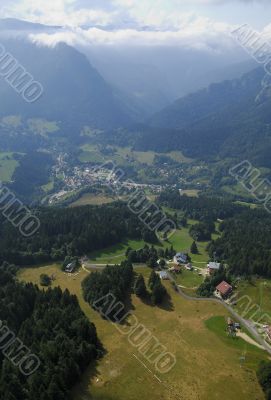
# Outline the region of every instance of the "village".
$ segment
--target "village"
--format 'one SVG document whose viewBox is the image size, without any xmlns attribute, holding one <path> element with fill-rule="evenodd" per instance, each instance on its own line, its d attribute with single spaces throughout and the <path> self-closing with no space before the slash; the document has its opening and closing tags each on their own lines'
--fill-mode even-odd
<svg viewBox="0 0 271 400">
<path fill-rule="evenodd" d="M 189 258 L 187 254 L 180 252 L 175 255 L 173 259 L 166 262 L 167 270 L 157 271 L 157 272 L 162 280 L 169 280 L 170 278 L 169 273 L 180 274 L 182 270 L 186 270 L 192 272 L 197 272 L 201 276 L 211 276 L 221 268 L 221 263 L 217 262 L 211 262 L 207 263 L 206 268 L 204 269 L 193 266 L 191 262 L 189 262 Z M 215 291 L 212 293 L 215 297 L 224 301 L 228 301 L 233 292 L 233 288 L 230 284 L 225 281 L 221 281 L 216 287 Z M 156 261 L 159 267 L 161 264 L 161 260 Z"/>
<path fill-rule="evenodd" d="M 109 187 L 113 189 L 116 188 L 116 192 L 119 188 L 119 178 L 115 172 L 105 168 L 94 168 L 91 166 L 84 166 L 78 165 L 71 167 L 61 158 L 59 158 L 57 165 L 53 167 L 52 174 L 54 180 L 58 181 L 58 185 L 59 187 L 57 192 L 50 195 L 49 204 L 54 204 L 61 200 L 70 194 L 85 188 L 98 186 L 101 187 Z M 130 180 L 123 180 L 121 183 L 121 189 L 126 190 L 138 189 L 147 190 L 154 194 L 158 194 L 163 190 L 163 185 L 137 183 Z"/>
<path fill-rule="evenodd" d="M 199 268 L 192 265 L 187 254 L 180 252 L 175 255 L 173 259 L 168 261 L 165 266 L 161 267 L 161 260 L 157 260 L 158 267 L 156 272 L 159 276 L 161 280 L 175 280 L 177 274 L 181 274 L 185 271 L 189 271 L 191 273 L 198 273 L 196 274 L 206 277 L 212 277 L 215 273 L 219 271 L 221 267 L 221 263 L 214 261 L 208 262 L 204 268 Z M 234 287 L 224 280 L 217 284 L 212 295 L 213 298 L 223 302 L 229 306 L 233 306 L 236 305 L 236 297 L 239 294 L 234 292 Z M 240 323 L 235 321 L 230 317 L 225 321 L 225 330 L 228 336 L 233 338 L 237 337 L 241 337 L 246 341 L 259 347 L 263 347 L 252 339 L 246 333 L 242 331 L 242 327 Z M 253 315 L 251 316 L 245 314 L 246 319 L 246 323 L 250 325 L 254 330 L 258 332 L 259 336 L 267 342 L 271 344 L 271 324 L 269 324 L 260 319 L 260 321 L 256 322 L 252 319 Z M 183 285 L 176 285 L 183 290 Z M 246 311 L 250 308 L 248 303 L 248 308 Z M 253 303 L 252 308 L 255 306 Z"/>
</svg>

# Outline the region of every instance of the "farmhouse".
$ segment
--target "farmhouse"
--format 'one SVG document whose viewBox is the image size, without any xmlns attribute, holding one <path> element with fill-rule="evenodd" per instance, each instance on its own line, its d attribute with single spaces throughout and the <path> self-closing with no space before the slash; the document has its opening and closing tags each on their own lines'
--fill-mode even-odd
<svg viewBox="0 0 271 400">
<path fill-rule="evenodd" d="M 158 273 L 161 280 L 168 280 L 169 278 L 168 273 L 165 271 L 162 271 L 158 272 Z"/>
<path fill-rule="evenodd" d="M 207 265 L 207 271 L 209 275 L 210 275 L 219 270 L 221 265 L 220 263 L 214 262 L 209 262 Z"/>
<path fill-rule="evenodd" d="M 224 299 L 228 297 L 232 292 L 233 289 L 231 285 L 229 285 L 226 281 L 222 281 L 216 288 L 216 295 L 218 295 L 222 298 Z"/>
<path fill-rule="evenodd" d="M 173 261 L 175 262 L 173 263 L 180 264 L 186 264 L 188 260 L 188 258 L 187 254 L 183 253 L 177 253 L 174 257 Z"/>
<path fill-rule="evenodd" d="M 76 267 L 76 263 L 74 260 L 73 262 L 68 264 L 65 269 L 65 272 L 71 273 L 74 272 L 74 271 Z"/>
</svg>

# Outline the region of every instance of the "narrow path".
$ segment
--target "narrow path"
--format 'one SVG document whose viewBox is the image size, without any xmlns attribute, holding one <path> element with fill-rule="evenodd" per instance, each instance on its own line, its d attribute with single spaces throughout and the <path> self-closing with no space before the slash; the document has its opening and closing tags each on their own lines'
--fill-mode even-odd
<svg viewBox="0 0 271 400">
<path fill-rule="evenodd" d="M 241 338 L 248 343 L 253 345 L 261 349 L 264 349 L 262 345 L 258 344 L 255 340 L 248 336 L 246 333 L 242 332 L 237 332 L 236 336 Z"/>
<path fill-rule="evenodd" d="M 259 345 L 261 345 L 271 356 L 271 346 L 267 344 L 259 334 L 256 329 L 251 323 L 240 316 L 238 315 L 232 307 L 221 300 L 213 298 L 205 298 L 190 296 L 184 293 L 180 287 L 176 285 L 176 290 L 185 300 L 192 301 L 207 302 L 211 302 L 222 305 L 223 306 L 231 313 L 234 318 L 248 330 Z M 175 283 L 175 281 L 169 272 L 168 274 L 170 281 Z"/>
</svg>

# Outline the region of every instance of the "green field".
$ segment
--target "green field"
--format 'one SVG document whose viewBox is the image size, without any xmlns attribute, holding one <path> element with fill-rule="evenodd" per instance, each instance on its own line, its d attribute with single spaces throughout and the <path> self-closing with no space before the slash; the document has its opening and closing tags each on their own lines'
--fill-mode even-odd
<svg viewBox="0 0 271 400">
<path fill-rule="evenodd" d="M 199 191 L 200 190 L 192 189 L 186 189 L 188 190 L 183 190 L 181 191 L 181 195 L 185 195 L 189 197 L 198 197 Z"/>
<path fill-rule="evenodd" d="M 35 119 L 28 119 L 27 123 L 29 128 L 34 134 L 46 137 L 50 134 L 57 132 L 59 128 L 56 121 L 48 121 L 44 119 L 41 119 L 37 118 Z"/>
<path fill-rule="evenodd" d="M 258 279 L 254 278 L 251 282 L 245 281 L 241 281 L 237 286 L 236 292 L 238 293 L 238 299 L 236 308 L 240 313 L 245 312 L 246 308 L 248 311 L 245 318 L 253 317 L 254 321 L 255 320 L 265 314 L 271 315 L 271 281 L 267 279 Z M 242 300 L 240 299 L 244 296 L 248 296 Z M 266 321 L 270 324 L 271 322 L 271 318 L 270 321 Z"/>
<path fill-rule="evenodd" d="M 190 288 L 194 289 L 198 287 L 203 281 L 204 280 L 204 276 L 200 276 L 198 275 L 198 271 L 194 271 L 182 270 L 182 272 L 180 273 L 173 274 L 175 282 L 179 285 L 180 285 L 186 288 Z"/>
<path fill-rule="evenodd" d="M 70 207 L 74 207 L 88 205 L 97 205 L 108 204 L 113 202 L 117 200 L 117 199 L 110 196 L 103 195 L 90 193 L 86 193 L 81 197 L 70 205 Z"/>
<path fill-rule="evenodd" d="M 177 230 L 175 234 L 168 240 L 173 246 L 176 251 L 186 252 L 190 253 L 190 248 L 193 242 L 193 240 L 189 233 L 189 228 L 190 230 L 191 225 L 195 224 L 199 221 L 189 219 L 187 227 Z M 209 242 L 197 242 L 198 252 L 200 253 L 195 255 L 191 255 L 192 261 L 195 266 L 199 267 L 205 265 L 209 261 L 209 257 L 208 253 L 206 249 Z M 219 236 L 216 232 L 211 236 L 214 241 Z M 167 212 L 172 211 L 170 212 L 175 212 L 175 210 L 166 209 Z"/>
<path fill-rule="evenodd" d="M 260 207 L 260 204 L 255 204 L 247 202 L 241 201 L 237 201 L 234 203 L 244 206 L 246 206 L 252 209 L 256 209 Z"/>
<path fill-rule="evenodd" d="M 145 243 L 142 241 L 135 241 L 127 240 L 129 241 L 124 241 L 117 245 L 96 252 L 89 255 L 91 261 L 102 264 L 107 263 L 113 263 L 117 260 L 119 263 L 125 259 L 125 253 L 129 246 L 130 247 L 137 250 L 144 247 Z M 178 252 L 186 252 L 190 253 L 190 248 L 193 241 L 189 234 L 189 226 L 186 228 L 179 229 L 166 241 L 162 241 L 159 245 L 155 245 L 156 248 L 169 248 L 172 246 Z M 208 242 L 199 242 L 198 245 L 199 254 L 195 255 L 192 255 L 192 261 L 195 266 L 199 268 L 205 267 L 209 259 L 206 249 Z M 192 224 L 191 220 L 189 223 Z"/>
<path fill-rule="evenodd" d="M 154 161 L 156 155 L 165 155 L 169 157 L 173 160 L 180 163 L 189 163 L 193 161 L 186 157 L 179 151 L 173 151 L 169 153 L 164 154 L 151 151 L 142 152 L 138 151 L 133 151 L 130 147 L 108 146 L 107 147 L 112 153 L 108 155 L 105 155 L 102 153 L 97 145 L 89 144 L 85 144 L 80 148 L 81 152 L 78 159 L 82 162 L 105 162 L 105 160 L 111 160 L 115 162 L 118 166 L 125 165 L 129 165 L 130 163 L 139 164 L 153 165 Z"/>
<path fill-rule="evenodd" d="M 90 262 L 93 262 L 99 264 L 116 264 L 121 262 L 125 260 L 125 255 L 126 251 L 129 247 L 135 250 L 138 250 L 144 247 L 145 243 L 143 240 L 126 240 L 117 245 L 111 246 L 105 249 L 98 251 L 89 254 Z"/>
<path fill-rule="evenodd" d="M 13 174 L 15 170 L 19 164 L 17 160 L 14 159 L 14 153 L 2 152 L 0 152 L 0 181 L 5 182 L 10 182 L 12 178 Z"/>
<path fill-rule="evenodd" d="M 88 144 L 85 145 L 81 147 L 81 152 L 79 157 L 79 161 L 84 162 L 102 163 L 105 159 L 104 158 L 98 150 L 97 146 Z"/>
<path fill-rule="evenodd" d="M 81 282 L 88 273 L 81 270 L 77 276 L 70 276 L 60 271 L 59 266 L 53 265 L 48 267 L 24 269 L 19 274 L 19 279 L 28 282 L 39 284 L 40 273 L 55 274 L 56 278 L 52 286 L 59 286 L 63 289 L 68 288 L 70 292 L 77 295 L 82 309 L 86 315 L 96 326 L 98 335 L 106 350 L 106 355 L 94 365 L 89 368 L 82 377 L 81 381 L 74 389 L 72 399 L 77 400 L 158 400 L 184 399 L 189 400 L 215 400 L 223 398 L 245 400 L 264 400 L 264 396 L 257 382 L 255 370 L 260 359 L 265 359 L 267 355 L 263 351 L 245 344 L 242 339 L 238 339 L 238 346 L 223 336 L 224 325 L 221 321 L 226 319 L 228 314 L 221 305 L 205 302 L 204 303 L 185 300 L 174 291 L 169 282 L 165 282 L 170 297 L 171 307 L 168 307 L 168 301 L 160 307 L 153 307 L 132 296 L 132 312 L 140 324 L 146 327 L 168 351 L 176 357 L 176 365 L 166 374 L 160 374 L 141 354 L 128 339 L 127 335 L 121 334 L 114 325 L 101 318 L 82 298 Z M 243 354 L 246 348 L 246 362 L 240 369 L 240 358 Z M 145 269 L 143 274 L 148 278 L 149 270 Z M 219 320 L 211 319 L 220 316 Z"/>
<path fill-rule="evenodd" d="M 52 180 L 50 180 L 47 184 L 42 186 L 42 190 L 46 193 L 47 193 L 52 190 L 53 190 L 54 186 L 54 181 Z"/>
<path fill-rule="evenodd" d="M 263 358 L 263 354 L 262 350 L 248 343 L 244 342 L 241 338 L 237 337 L 233 338 L 228 335 L 226 330 L 227 322 L 224 316 L 216 316 L 211 318 L 205 322 L 207 328 L 216 334 L 220 339 L 224 343 L 228 346 L 234 347 L 240 351 L 246 358 L 245 364 L 251 368 L 256 369 L 258 364 Z"/>
</svg>

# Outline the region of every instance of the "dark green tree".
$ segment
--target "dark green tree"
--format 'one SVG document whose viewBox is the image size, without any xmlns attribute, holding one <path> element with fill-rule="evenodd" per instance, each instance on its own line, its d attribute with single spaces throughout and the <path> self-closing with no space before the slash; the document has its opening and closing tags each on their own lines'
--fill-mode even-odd
<svg viewBox="0 0 271 400">
<path fill-rule="evenodd" d="M 149 278 L 148 285 L 151 290 L 153 290 L 153 287 L 157 284 L 155 283 L 160 283 L 160 276 L 159 278 L 158 273 L 157 275 L 153 269 L 152 271 Z"/>
<path fill-rule="evenodd" d="M 142 274 L 140 274 L 137 278 L 135 282 L 134 289 L 135 294 L 139 297 L 142 298 L 146 297 L 147 291 L 144 278 Z"/>
<path fill-rule="evenodd" d="M 41 286 L 50 286 L 51 284 L 51 278 L 46 274 L 41 274 L 40 277 L 40 282 Z"/>
<path fill-rule="evenodd" d="M 156 305 L 157 305 L 162 303 L 167 292 L 166 291 L 165 287 L 164 287 L 159 278 L 159 282 L 156 282 L 153 287 L 152 290 L 151 299 L 153 304 Z"/>
<path fill-rule="evenodd" d="M 199 252 L 198 253 L 198 248 L 196 243 L 194 240 L 191 246 L 190 250 L 192 254 L 198 254 Z"/>
</svg>

